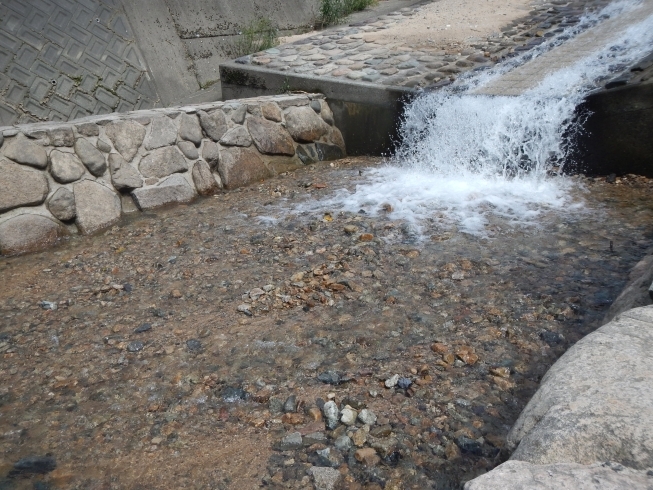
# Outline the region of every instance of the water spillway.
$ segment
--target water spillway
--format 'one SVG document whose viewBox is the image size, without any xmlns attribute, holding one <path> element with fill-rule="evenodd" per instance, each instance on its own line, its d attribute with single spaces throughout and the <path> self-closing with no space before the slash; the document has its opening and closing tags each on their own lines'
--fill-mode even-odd
<svg viewBox="0 0 653 490">
<path fill-rule="evenodd" d="M 577 110 L 580 104 L 607 79 L 647 55 L 653 45 L 653 2 L 617 2 L 595 14 L 586 16 L 575 26 L 565 30 L 533 50 L 486 71 L 462 77 L 453 84 L 417 97 L 406 110 L 401 129 L 403 141 L 396 155 L 383 167 L 371 173 L 369 181 L 358 186 L 354 193 L 343 192 L 331 201 L 334 206 L 339 200 L 345 209 L 353 211 L 362 209 L 370 213 L 384 212 L 384 204 L 392 205 L 394 216 L 413 222 L 417 227 L 425 219 L 437 219 L 473 234 L 484 235 L 489 214 L 500 215 L 517 225 L 533 225 L 543 210 L 583 208 L 568 192 L 572 185 L 563 173 L 575 170 L 574 144 L 583 132 L 583 123 L 589 114 Z"/>
</svg>

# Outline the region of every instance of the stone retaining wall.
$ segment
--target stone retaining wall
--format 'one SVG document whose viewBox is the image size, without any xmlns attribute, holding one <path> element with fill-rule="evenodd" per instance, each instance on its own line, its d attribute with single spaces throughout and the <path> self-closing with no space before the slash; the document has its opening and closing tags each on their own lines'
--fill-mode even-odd
<svg viewBox="0 0 653 490">
<path fill-rule="evenodd" d="M 75 233 L 89 234 L 116 223 L 126 212 L 150 209 L 173 203 L 188 203 L 200 195 L 210 195 L 222 188 L 236 188 L 306 164 L 345 156 L 345 146 L 340 131 L 334 125 L 331 109 L 321 95 L 283 95 L 186 107 L 133 112 L 121 115 L 95 116 L 67 123 L 27 125 L 15 128 L 0 128 L 0 254 L 6 255 L 36 250 L 52 245 L 62 236 Z"/>
</svg>

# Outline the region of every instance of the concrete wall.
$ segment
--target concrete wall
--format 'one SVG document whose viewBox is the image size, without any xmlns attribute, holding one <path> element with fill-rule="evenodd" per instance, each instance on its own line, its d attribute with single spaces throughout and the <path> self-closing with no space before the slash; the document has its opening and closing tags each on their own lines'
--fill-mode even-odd
<svg viewBox="0 0 653 490">
<path fill-rule="evenodd" d="M 257 17 L 269 18 L 285 30 L 300 30 L 313 24 L 319 0 L 141 0 L 6 0 L 0 3 L 0 125 L 46 121 L 65 121 L 90 115 L 152 108 L 190 102 L 197 103 L 220 100 L 218 63 L 232 57 L 232 47 L 238 33 Z"/>
</svg>

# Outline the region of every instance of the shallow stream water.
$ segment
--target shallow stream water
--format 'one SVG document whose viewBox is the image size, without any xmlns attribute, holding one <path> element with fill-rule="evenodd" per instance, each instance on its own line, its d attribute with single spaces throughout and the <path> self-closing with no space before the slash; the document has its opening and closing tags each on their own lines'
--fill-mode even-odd
<svg viewBox="0 0 653 490">
<path fill-rule="evenodd" d="M 634 177 L 615 184 L 578 178 L 572 200 L 584 202 L 584 213 L 543 213 L 537 226 L 521 228 L 497 216 L 487 224 L 488 238 L 468 234 L 436 221 L 423 223 L 418 235 L 408 222 L 384 216 L 326 210 L 301 214 L 302 205 L 365 182 L 378 160 L 352 159 L 308 168 L 241 191 L 216 196 L 190 206 L 150 213 L 98 236 L 75 238 L 51 251 L 3 260 L 1 265 L 0 326 L 0 423 L 2 488 L 259 488 L 313 488 L 305 470 L 315 463 L 315 451 L 332 445 L 344 429 L 324 431 L 324 422 L 312 421 L 318 398 L 367 407 L 377 414 L 375 438 L 388 446 L 385 459 L 369 467 L 354 460 L 354 450 L 342 452 L 343 488 L 456 488 L 458 483 L 501 463 L 504 437 L 549 366 L 576 340 L 600 325 L 607 308 L 625 283 L 628 272 L 651 244 L 653 210 L 650 181 Z M 54 457 L 57 469 L 44 475 L 12 473 L 13 464 L 26 456 Z M 325 432 L 326 441 L 296 450 L 274 450 L 287 432 Z M 412 381 L 409 389 L 384 388 L 384 381 L 396 373 Z M 298 412 L 285 416 L 278 410 L 291 394 L 298 398 Z M 323 384 L 317 376 L 333 370 L 341 379 L 340 385 Z"/>
</svg>

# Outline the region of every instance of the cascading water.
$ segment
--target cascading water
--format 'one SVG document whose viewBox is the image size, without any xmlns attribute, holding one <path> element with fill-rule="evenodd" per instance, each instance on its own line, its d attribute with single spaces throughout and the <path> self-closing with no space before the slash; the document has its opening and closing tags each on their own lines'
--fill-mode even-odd
<svg viewBox="0 0 653 490">
<path fill-rule="evenodd" d="M 518 96 L 481 96 L 482 88 L 515 67 L 536 57 L 587 28 L 638 8 L 643 2 L 627 1 L 612 4 L 599 13 L 584 17 L 578 25 L 528 53 L 485 72 L 461 78 L 453 85 L 418 97 L 407 109 L 402 127 L 403 144 L 395 156 L 379 168 L 368 172 L 368 182 L 358 185 L 354 192 L 342 191 L 320 204 L 357 213 L 361 209 L 373 215 L 392 205 L 392 217 L 413 223 L 418 229 L 424 219 L 457 226 L 461 231 L 487 237 L 486 225 L 491 214 L 499 216 L 516 225 L 532 225 L 544 210 L 582 208 L 574 203 L 570 193 L 573 183 L 560 174 L 568 164 L 569 146 L 574 134 L 582 129 L 582 117 L 576 114 L 576 108 L 592 90 L 618 67 L 622 70 L 650 52 L 653 42 L 653 15 L 619 33 L 615 33 L 606 45 L 597 47 L 593 54 L 544 78 L 538 85 Z"/>
</svg>

